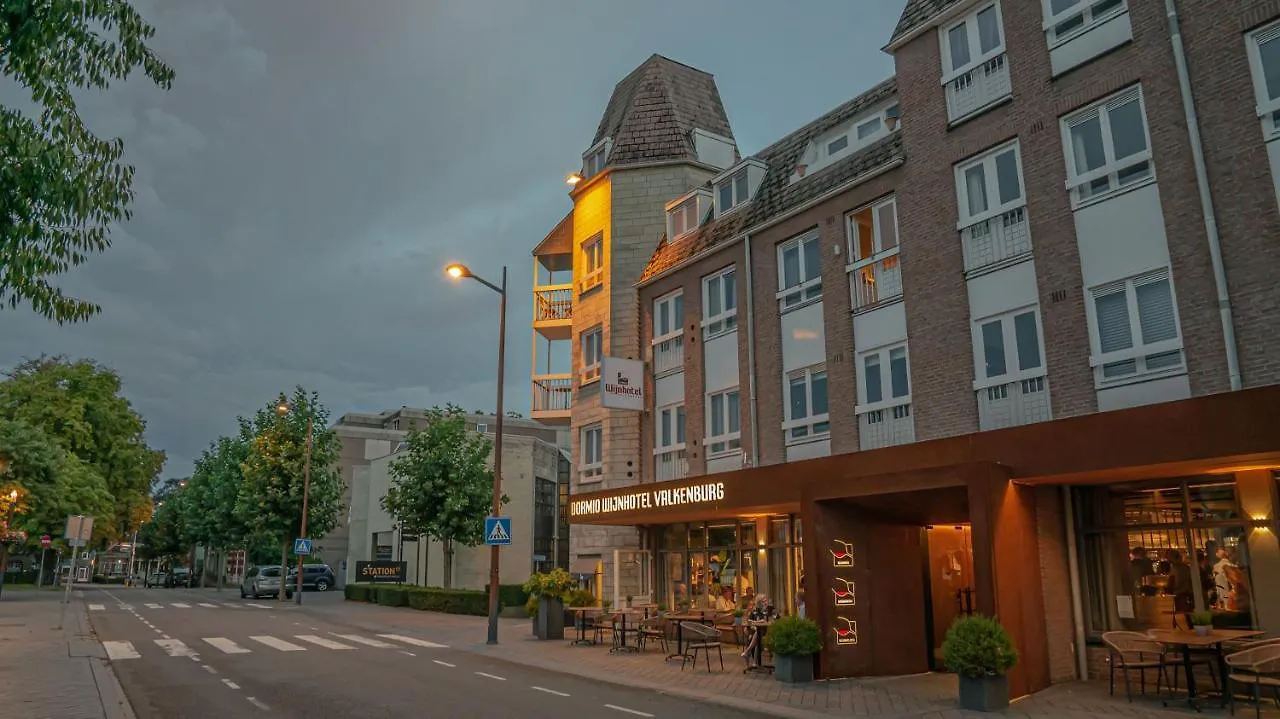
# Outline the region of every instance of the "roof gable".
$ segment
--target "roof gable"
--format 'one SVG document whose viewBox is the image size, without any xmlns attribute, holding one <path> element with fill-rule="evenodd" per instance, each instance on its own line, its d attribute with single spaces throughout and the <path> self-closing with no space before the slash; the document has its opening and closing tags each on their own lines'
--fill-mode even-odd
<svg viewBox="0 0 1280 719">
<path fill-rule="evenodd" d="M 917 28 L 925 24 L 947 9 L 966 0 L 909 0 L 906 5 L 890 40 L 890 45 Z"/>
</svg>

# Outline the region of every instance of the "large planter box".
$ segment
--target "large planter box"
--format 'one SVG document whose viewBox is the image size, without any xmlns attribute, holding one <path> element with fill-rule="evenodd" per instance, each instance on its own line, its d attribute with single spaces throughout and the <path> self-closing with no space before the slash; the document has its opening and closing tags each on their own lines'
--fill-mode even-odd
<svg viewBox="0 0 1280 719">
<path fill-rule="evenodd" d="M 959 678 L 959 704 L 962 709 L 987 712 L 1000 711 L 1009 706 L 1009 689 L 1007 675 L 992 675 L 977 677 L 972 677 L 961 674 Z"/>
<path fill-rule="evenodd" d="M 535 619 L 535 636 L 540 640 L 550 640 L 555 639 L 562 640 L 564 636 L 564 607 L 562 601 L 540 597 L 538 603 L 538 613 Z"/>
<path fill-rule="evenodd" d="M 780 681 L 788 683 L 805 683 L 812 682 L 814 678 L 814 662 L 813 655 L 792 655 L 786 656 L 774 655 L 774 675 Z"/>
</svg>

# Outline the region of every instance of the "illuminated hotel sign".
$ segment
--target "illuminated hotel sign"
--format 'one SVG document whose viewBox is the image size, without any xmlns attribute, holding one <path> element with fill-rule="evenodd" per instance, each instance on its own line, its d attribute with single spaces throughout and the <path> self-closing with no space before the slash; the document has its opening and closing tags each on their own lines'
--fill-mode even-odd
<svg viewBox="0 0 1280 719">
<path fill-rule="evenodd" d="M 853 581 L 838 577 L 835 579 L 844 586 L 838 589 L 834 588 L 832 589 L 834 596 L 834 604 L 837 606 L 850 606 L 856 604 L 855 591 L 855 585 Z"/>
<path fill-rule="evenodd" d="M 840 616 L 836 616 L 837 620 L 844 622 L 845 626 L 843 628 L 839 626 L 835 627 L 836 639 L 837 645 L 856 645 L 858 641 L 856 621 Z"/>
<path fill-rule="evenodd" d="M 854 560 L 851 543 L 840 540 L 834 540 L 834 543 L 839 546 L 839 550 L 829 550 L 833 558 L 833 567 L 850 567 L 854 566 Z"/>
<path fill-rule="evenodd" d="M 571 516 L 584 516 L 660 508 L 701 504 L 722 501 L 725 496 L 725 486 L 723 482 L 673 488 L 660 488 L 608 497 L 572 501 L 570 505 Z"/>
</svg>

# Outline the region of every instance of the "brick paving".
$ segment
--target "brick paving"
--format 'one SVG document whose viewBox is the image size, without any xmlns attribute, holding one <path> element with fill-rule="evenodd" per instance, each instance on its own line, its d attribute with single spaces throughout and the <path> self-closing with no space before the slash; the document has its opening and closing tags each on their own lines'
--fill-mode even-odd
<svg viewBox="0 0 1280 719">
<path fill-rule="evenodd" d="M 606 647 L 568 646 L 573 630 L 566 628 L 566 641 L 539 642 L 532 637 L 529 619 L 501 619 L 499 646 L 485 645 L 485 618 L 440 614 L 346 602 L 310 609 L 371 630 L 390 627 L 399 632 L 413 633 L 461 649 L 497 657 L 514 663 L 756 711 L 784 717 L 816 717 L 848 715 L 894 718 L 948 719 L 986 716 L 957 709 L 955 678 L 944 674 L 820 681 L 805 685 L 786 685 L 767 675 L 741 673 L 744 664 L 736 649 L 725 646 L 724 671 L 720 671 L 718 659 L 713 655 L 711 672 L 680 667 L 680 661 L 666 661 L 656 644 L 643 654 L 610 654 Z M 1165 709 L 1157 699 L 1136 697 L 1132 704 L 1120 697 L 1110 697 L 1104 682 L 1071 682 L 1058 685 L 1013 703 L 1002 715 L 1032 719 L 1087 719 L 1099 717 L 1126 717 L 1140 719 L 1181 719 L 1197 715 L 1187 709 Z M 1212 703 L 1204 715 L 1226 717 L 1227 711 Z M 1270 719 L 1280 719 L 1274 705 L 1265 705 L 1263 714 Z M 1240 716 L 1253 715 L 1253 706 L 1238 706 Z"/>
<path fill-rule="evenodd" d="M 64 629 L 58 629 L 62 592 L 5 587 L 0 603 L 0 716 L 28 719 L 131 719 L 133 714 L 124 700 L 87 622 L 83 601 L 75 597 L 67 608 Z"/>
</svg>

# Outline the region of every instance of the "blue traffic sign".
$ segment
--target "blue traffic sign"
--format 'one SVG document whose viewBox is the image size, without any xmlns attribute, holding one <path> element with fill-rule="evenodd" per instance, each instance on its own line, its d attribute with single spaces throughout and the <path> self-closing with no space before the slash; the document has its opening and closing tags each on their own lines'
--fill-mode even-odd
<svg viewBox="0 0 1280 719">
<path fill-rule="evenodd" d="M 304 556 L 310 555 L 312 551 L 311 539 L 297 538 L 294 543 L 293 552 L 295 555 Z"/>
<path fill-rule="evenodd" d="M 486 545 L 506 546 L 512 544 L 511 533 L 511 517 L 501 517 L 489 516 L 485 518 L 484 532 Z"/>
</svg>

